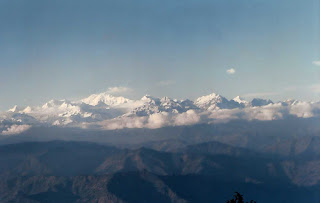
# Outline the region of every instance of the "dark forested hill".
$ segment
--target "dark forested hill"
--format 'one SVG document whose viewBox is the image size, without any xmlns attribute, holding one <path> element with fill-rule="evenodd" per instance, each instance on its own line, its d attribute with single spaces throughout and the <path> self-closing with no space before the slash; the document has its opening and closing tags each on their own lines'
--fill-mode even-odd
<svg viewBox="0 0 320 203">
<path fill-rule="evenodd" d="M 144 202 L 186 202 L 219 202 L 231 196 L 234 191 L 241 191 L 260 202 L 299 202 L 303 199 L 307 199 L 311 202 L 317 202 L 320 190 L 318 186 L 319 175 L 318 158 L 310 159 L 276 157 L 216 142 L 203 143 L 180 148 L 174 152 L 163 152 L 142 147 L 137 149 L 123 149 L 85 142 L 50 141 L 52 142 L 35 142 L 5 145 L 0 147 L 0 198 L 1 202 L 96 202 Z M 271 198 L 269 194 L 274 194 Z"/>
</svg>

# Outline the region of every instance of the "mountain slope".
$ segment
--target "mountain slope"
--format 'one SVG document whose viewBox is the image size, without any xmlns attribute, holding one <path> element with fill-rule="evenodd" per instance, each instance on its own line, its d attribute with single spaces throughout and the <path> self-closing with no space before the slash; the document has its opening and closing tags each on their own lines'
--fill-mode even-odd
<svg viewBox="0 0 320 203">
<path fill-rule="evenodd" d="M 189 175 L 183 176 L 179 175 L 169 176 L 160 176 L 144 171 L 132 172 L 118 173 L 110 175 L 90 176 L 59 177 L 55 176 L 37 176 L 16 178 L 9 181 L 0 180 L 0 200 L 5 203 L 10 202 L 25 203 L 48 202 L 64 202 L 68 203 L 79 202 L 87 202 L 118 203 L 127 202 L 132 203 L 145 202 L 178 203 L 189 202 L 193 203 L 218 202 L 224 202 L 231 197 L 234 191 L 239 191 L 244 194 L 246 199 L 253 199 L 259 202 L 287 203 L 316 202 L 319 195 L 319 190 L 312 188 L 300 188 L 280 182 L 272 185 L 248 182 L 231 182 L 218 180 L 209 176 Z"/>
<path fill-rule="evenodd" d="M 151 202 L 182 202 L 186 201 L 193 202 L 205 202 L 205 200 L 228 199 L 234 190 L 243 191 L 253 199 L 271 201 L 270 197 L 265 197 L 266 192 L 270 194 L 273 193 L 274 202 L 283 202 L 284 200 L 305 199 L 315 202 L 314 195 L 320 194 L 318 188 L 320 179 L 319 172 L 319 156 L 315 155 L 307 160 L 299 155 L 286 158 L 282 157 L 271 157 L 244 149 L 214 142 L 191 145 L 173 152 L 163 152 L 142 148 L 132 150 L 122 149 L 85 142 L 74 142 L 55 141 L 51 142 L 25 143 L 0 146 L 0 202 L 12 201 L 17 202 L 41 202 L 45 201 L 62 202 L 86 202 L 90 201 L 111 202 L 139 202 L 143 199 L 147 199 Z M 306 152 L 318 142 L 314 142 L 306 148 Z"/>
<path fill-rule="evenodd" d="M 222 96 L 214 93 L 208 95 L 200 97 L 195 101 L 195 105 L 202 109 L 210 111 L 218 109 L 230 109 L 237 108 L 241 107 L 239 103 L 233 100 L 229 100 Z"/>
</svg>

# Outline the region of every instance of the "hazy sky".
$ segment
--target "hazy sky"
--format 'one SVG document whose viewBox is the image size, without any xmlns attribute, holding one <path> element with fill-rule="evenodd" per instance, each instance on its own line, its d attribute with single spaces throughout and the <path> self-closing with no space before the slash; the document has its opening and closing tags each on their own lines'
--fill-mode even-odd
<svg viewBox="0 0 320 203">
<path fill-rule="evenodd" d="M 249 97 L 265 97 L 277 100 L 291 98 L 310 100 L 320 100 L 320 0 L 160 0 L 106 0 L 102 1 L 60 0 L 0 0 L 0 110 L 4 110 L 14 105 L 36 105 L 51 99 L 78 98 L 106 90 L 110 87 L 120 86 L 133 89 L 126 96 L 137 98 L 147 93 L 158 97 L 167 96 L 178 98 L 194 98 L 214 91 L 229 98 L 239 95 Z"/>
</svg>

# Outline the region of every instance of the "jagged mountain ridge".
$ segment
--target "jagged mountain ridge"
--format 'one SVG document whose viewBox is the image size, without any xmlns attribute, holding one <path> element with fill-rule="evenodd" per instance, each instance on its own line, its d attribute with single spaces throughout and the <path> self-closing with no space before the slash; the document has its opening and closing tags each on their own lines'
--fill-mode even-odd
<svg viewBox="0 0 320 203">
<path fill-rule="evenodd" d="M 106 93 L 94 94 L 86 98 L 74 101 L 64 100 L 51 100 L 41 106 L 29 107 L 31 106 L 23 107 L 15 106 L 6 112 L 0 114 L 0 128 L 9 130 L 10 125 L 47 125 L 68 126 L 86 128 L 94 126 L 108 126 L 111 121 L 111 128 L 139 128 L 144 127 L 155 128 L 167 125 L 189 125 L 201 122 L 212 122 L 210 120 L 225 120 L 237 118 L 242 119 L 249 119 L 269 120 L 278 119 L 283 117 L 283 112 L 301 117 L 311 117 L 315 115 L 313 107 L 315 106 L 320 109 L 320 103 L 291 100 L 275 103 L 270 100 L 258 99 L 256 98 L 249 102 L 238 96 L 230 100 L 218 94 L 213 93 L 205 96 L 200 97 L 194 101 L 188 100 L 179 100 L 166 97 L 158 98 L 147 95 L 137 100 L 133 100 L 119 96 L 114 96 Z M 156 124 L 147 117 L 154 117 Z M 145 117 L 134 121 L 132 118 L 138 118 Z M 251 115 L 247 116 L 242 116 L 243 113 Z M 130 121 L 132 124 L 122 124 Z M 320 111 L 316 109 L 315 112 L 319 113 Z M 241 109 L 246 109 L 241 113 Z M 229 115 L 230 113 L 237 115 Z M 115 126 L 114 122 L 118 122 Z"/>
</svg>

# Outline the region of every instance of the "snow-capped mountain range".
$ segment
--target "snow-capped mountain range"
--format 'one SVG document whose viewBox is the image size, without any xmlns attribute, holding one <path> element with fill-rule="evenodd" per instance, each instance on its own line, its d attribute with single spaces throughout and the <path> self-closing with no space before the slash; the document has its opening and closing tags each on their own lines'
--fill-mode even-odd
<svg viewBox="0 0 320 203">
<path fill-rule="evenodd" d="M 0 126 L 3 132 L 9 131 L 12 127 L 48 125 L 80 127 L 87 128 L 99 126 L 103 129 L 134 128 L 155 128 L 170 125 L 189 125 L 201 122 L 211 123 L 212 122 L 225 122 L 233 119 L 262 120 L 268 120 L 281 119 L 287 116 L 303 117 L 304 118 L 318 116 L 320 112 L 320 102 L 306 102 L 294 100 L 290 100 L 274 103 L 270 100 L 261 99 L 255 98 L 249 102 L 238 96 L 230 100 L 218 94 L 213 93 L 208 95 L 197 98 L 196 101 L 171 99 L 167 97 L 157 98 L 147 95 L 137 100 L 133 100 L 119 96 L 115 96 L 105 93 L 89 95 L 89 97 L 74 101 L 62 100 L 52 100 L 40 106 L 30 107 L 31 106 L 23 107 L 15 106 L 7 111 L 0 114 Z"/>
</svg>

